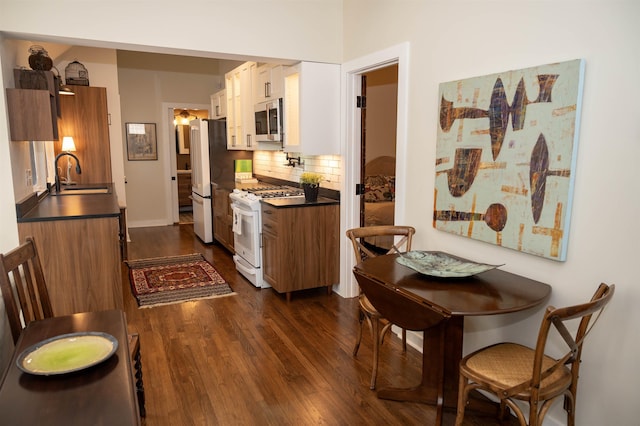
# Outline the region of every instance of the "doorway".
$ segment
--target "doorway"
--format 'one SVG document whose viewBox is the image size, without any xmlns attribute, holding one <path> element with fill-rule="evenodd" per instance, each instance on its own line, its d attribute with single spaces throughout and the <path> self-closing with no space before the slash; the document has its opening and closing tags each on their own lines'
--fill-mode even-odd
<svg viewBox="0 0 640 426">
<path fill-rule="evenodd" d="M 163 117 L 163 126 L 167 135 L 168 142 L 165 153 L 169 161 L 165 178 L 170 184 L 171 197 L 168 197 L 170 205 L 167 206 L 172 223 L 188 223 L 193 220 L 185 201 L 185 191 L 190 197 L 190 163 L 189 150 L 185 145 L 192 143 L 184 141 L 185 132 L 189 135 L 188 128 L 181 126 L 196 118 L 208 118 L 210 113 L 208 104 L 195 104 L 175 102 L 162 103 Z M 188 177 L 189 181 L 180 188 L 180 183 Z M 181 141 L 179 134 L 184 135 Z M 180 115 L 186 110 L 185 116 Z M 182 193 L 182 202 L 179 200 Z"/>
<path fill-rule="evenodd" d="M 175 134 L 176 142 L 175 146 L 176 156 L 176 169 L 179 219 L 178 224 L 193 224 L 193 206 L 191 196 L 192 187 L 191 182 L 191 169 L 192 169 L 190 152 L 191 146 L 191 138 L 190 121 L 198 119 L 204 119 L 208 118 L 208 112 L 204 110 L 184 108 L 173 108 Z"/>
<path fill-rule="evenodd" d="M 365 186 L 360 202 L 360 227 L 387 225 L 395 224 L 396 160 L 397 104 L 398 63 L 363 73 L 361 79 L 361 125 L 360 184 Z M 392 237 L 378 237 L 368 242 L 374 251 L 386 252 L 391 248 L 394 242 Z"/>
<path fill-rule="evenodd" d="M 409 59 L 409 43 L 403 43 L 348 62 L 342 65 L 342 70 L 344 85 L 342 101 L 345 109 L 345 138 L 342 147 L 342 156 L 344 163 L 344 184 L 341 196 L 341 222 L 344 226 L 341 230 L 341 235 L 345 235 L 346 230 L 360 226 L 361 196 L 355 193 L 363 175 L 363 165 L 361 149 L 361 137 L 362 133 L 361 110 L 354 101 L 362 94 L 362 76 L 373 71 L 397 65 L 397 92 L 395 142 L 395 193 L 393 215 L 394 223 L 404 223 L 405 217 L 407 170 L 406 164 L 407 140 L 407 126 Z M 335 290 L 343 297 L 356 297 L 358 293 L 358 286 L 352 273 L 354 258 L 347 255 L 351 249 L 347 238 L 341 238 L 341 285 Z"/>
</svg>

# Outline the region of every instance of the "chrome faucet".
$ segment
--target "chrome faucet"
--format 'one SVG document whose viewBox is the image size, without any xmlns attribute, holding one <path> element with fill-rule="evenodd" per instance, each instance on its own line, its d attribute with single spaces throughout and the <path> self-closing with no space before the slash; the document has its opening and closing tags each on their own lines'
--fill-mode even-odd
<svg viewBox="0 0 640 426">
<path fill-rule="evenodd" d="M 55 158 L 54 166 L 55 168 L 55 183 L 56 193 L 60 193 L 61 189 L 60 179 L 58 169 L 58 161 L 60 157 L 65 156 L 69 156 L 73 157 L 76 161 L 76 167 L 75 169 L 77 174 L 81 174 L 81 169 L 79 160 L 77 156 L 69 152 L 60 152 Z"/>
</svg>

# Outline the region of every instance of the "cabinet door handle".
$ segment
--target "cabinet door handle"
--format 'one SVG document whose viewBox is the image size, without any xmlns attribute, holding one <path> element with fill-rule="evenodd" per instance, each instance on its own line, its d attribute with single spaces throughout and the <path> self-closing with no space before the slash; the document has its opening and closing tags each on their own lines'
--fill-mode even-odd
<svg viewBox="0 0 640 426">
<path fill-rule="evenodd" d="M 270 82 L 266 82 L 265 85 L 265 98 L 267 98 L 271 97 L 271 84 Z"/>
<path fill-rule="evenodd" d="M 251 135 L 249 134 L 247 134 L 247 147 L 251 147 L 252 145 L 251 139 Z"/>
<path fill-rule="evenodd" d="M 215 108 L 215 115 L 218 116 L 220 115 L 219 108 L 220 108 L 219 105 L 216 105 Z"/>
</svg>

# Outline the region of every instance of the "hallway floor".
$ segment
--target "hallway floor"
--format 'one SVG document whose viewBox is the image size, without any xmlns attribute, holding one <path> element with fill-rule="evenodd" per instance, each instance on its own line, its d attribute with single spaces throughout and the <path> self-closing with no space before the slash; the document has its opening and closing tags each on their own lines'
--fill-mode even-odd
<svg viewBox="0 0 640 426">
<path fill-rule="evenodd" d="M 182 210 L 179 214 L 179 224 L 183 225 L 184 224 L 193 224 L 193 215 L 192 211 L 186 211 L 182 212 Z"/>
</svg>

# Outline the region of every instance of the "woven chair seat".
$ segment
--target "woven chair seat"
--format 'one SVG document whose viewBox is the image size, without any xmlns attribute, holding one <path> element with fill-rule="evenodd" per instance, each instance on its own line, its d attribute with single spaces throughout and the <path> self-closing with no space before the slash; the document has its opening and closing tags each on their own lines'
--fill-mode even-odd
<svg viewBox="0 0 640 426">
<path fill-rule="evenodd" d="M 481 350 L 465 359 L 460 367 L 471 381 L 487 383 L 493 392 L 501 393 L 532 379 L 535 350 L 525 346 L 514 343 L 502 343 Z M 558 368 L 548 377 L 541 381 L 540 396 L 543 400 L 549 395 L 556 394 L 561 390 L 569 387 L 572 379 L 571 372 L 567 367 L 562 366 Z M 531 395 L 527 386 L 523 391 L 518 392 L 511 396 L 518 399 L 528 400 Z M 545 355 L 543 359 L 542 370 L 552 367 L 556 363 L 555 359 Z"/>
<path fill-rule="evenodd" d="M 567 426 L 575 426 L 576 395 L 584 340 L 615 292 L 615 286 L 601 283 L 589 302 L 561 308 L 547 307 L 538 332 L 538 337 L 535 349 L 515 343 L 500 343 L 480 349 L 464 357 L 460 363 L 460 382 L 455 426 L 462 426 L 466 407 L 470 392 L 479 389 L 493 393 L 500 401 L 499 419 L 503 420 L 508 408 L 516 415 L 521 425 L 541 426 L 551 406 L 559 399 L 563 399 L 563 406 L 567 413 Z M 557 359 L 544 354 L 550 330 L 555 330 L 554 337 L 562 339 L 566 345 L 566 352 Z M 575 334 L 571 334 L 565 323 L 578 322 Z M 526 401 L 529 408 L 528 419 L 521 404 L 516 404 L 514 400 Z M 593 314 L 597 314 L 593 321 Z"/>
</svg>

